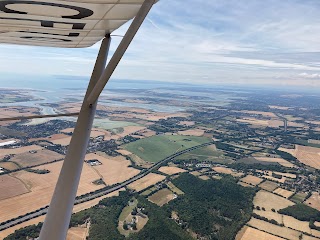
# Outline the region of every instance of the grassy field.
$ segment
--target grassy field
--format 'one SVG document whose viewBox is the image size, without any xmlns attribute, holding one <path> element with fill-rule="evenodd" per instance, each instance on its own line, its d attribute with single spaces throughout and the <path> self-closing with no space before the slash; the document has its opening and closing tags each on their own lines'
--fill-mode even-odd
<svg viewBox="0 0 320 240">
<path fill-rule="evenodd" d="M 138 156 L 142 159 L 149 162 L 157 162 L 179 151 L 208 142 L 210 142 L 210 139 L 202 137 L 186 136 L 169 136 L 160 135 L 154 136 L 149 138 L 143 139 L 127 144 L 124 148 L 129 151 Z"/>
<path fill-rule="evenodd" d="M 215 145 L 212 145 L 197 149 L 194 150 L 179 156 L 175 159 L 185 160 L 190 159 L 195 159 L 199 161 L 211 161 L 217 163 L 228 164 L 233 162 L 229 157 L 229 159 L 224 157 L 224 155 L 222 151 L 216 149 Z"/>
<path fill-rule="evenodd" d="M 296 203 L 302 203 L 307 196 L 307 193 L 301 192 L 299 192 L 297 193 L 290 198 L 290 200 Z"/>
</svg>

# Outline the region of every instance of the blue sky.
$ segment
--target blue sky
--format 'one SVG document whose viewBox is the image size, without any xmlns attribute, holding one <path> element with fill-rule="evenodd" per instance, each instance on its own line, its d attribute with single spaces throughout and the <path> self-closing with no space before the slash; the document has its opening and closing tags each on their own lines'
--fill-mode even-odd
<svg viewBox="0 0 320 240">
<path fill-rule="evenodd" d="M 168 81 L 192 83 L 227 84 L 256 84 L 306 86 L 318 86 L 320 79 L 320 2 L 316 0 L 182 0 L 160 0 L 154 7 L 134 40 L 113 76 L 114 79 L 128 79 Z M 0 63 L 0 72 L 12 74 L 70 75 L 89 76 L 91 72 L 99 46 L 97 44 L 88 49 L 61 49 L 7 45 L 0 45 L 1 58 Z M 122 38 L 114 37 L 112 44 L 111 55 Z M 128 26 L 127 24 L 114 33 L 122 35 Z"/>
</svg>

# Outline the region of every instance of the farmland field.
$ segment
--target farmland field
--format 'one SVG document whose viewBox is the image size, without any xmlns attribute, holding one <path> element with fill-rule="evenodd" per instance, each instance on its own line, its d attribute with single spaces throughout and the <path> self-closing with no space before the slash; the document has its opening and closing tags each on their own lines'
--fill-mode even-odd
<svg viewBox="0 0 320 240">
<path fill-rule="evenodd" d="M 159 136 L 155 136 L 148 138 L 142 139 L 125 145 L 125 149 L 129 151 L 138 156 L 145 161 L 152 162 L 157 162 L 179 151 L 205 143 L 210 142 L 210 139 L 202 137 L 185 136 L 169 135 L 161 136 L 157 135 Z"/>
<path fill-rule="evenodd" d="M 299 161 L 308 166 L 318 169 L 320 169 L 320 148 L 310 147 L 299 145 L 295 145 L 295 149 L 291 149 L 279 148 L 279 150 L 287 152 L 291 154 L 296 157 Z"/>
<path fill-rule="evenodd" d="M 255 157 L 256 160 L 260 162 L 267 162 L 274 163 L 278 163 L 283 166 L 286 167 L 292 168 L 296 166 L 291 163 L 281 158 L 277 158 L 265 157 Z"/>
<path fill-rule="evenodd" d="M 263 189 L 271 192 L 275 190 L 277 187 L 278 189 L 278 184 L 267 180 L 267 181 L 264 182 L 259 185 L 259 187 Z"/>
<path fill-rule="evenodd" d="M 6 199 L 11 198 L 15 196 L 21 195 L 26 193 L 30 191 L 29 190 L 22 181 L 9 175 L 1 175 L 0 178 L 0 201 Z"/>
<path fill-rule="evenodd" d="M 0 201 L 0 210 L 1 208 L 0 222 L 2 222 L 27 213 L 48 205 L 50 201 L 60 170 L 62 166 L 62 162 L 57 162 L 55 163 L 47 164 L 36 168 L 39 169 L 46 169 L 50 171 L 50 173 L 41 175 L 34 173 L 23 171 L 16 172 L 11 174 L 13 176 L 19 179 L 24 182 L 27 187 L 31 191 L 22 195 L 16 196 L 6 199 Z M 95 171 L 85 164 L 82 172 L 78 191 L 76 195 L 81 195 L 98 189 L 103 187 L 92 184 L 93 181 L 99 179 L 99 175 Z"/>
<path fill-rule="evenodd" d="M 272 220 L 272 219 L 277 221 L 277 222 L 281 224 L 283 221 L 282 222 L 283 216 L 283 215 L 272 211 L 270 210 L 266 210 L 266 211 L 254 209 L 254 213 L 260 216 L 262 216 L 270 220 Z"/>
<path fill-rule="evenodd" d="M 119 195 L 119 191 L 123 191 L 126 189 L 121 189 L 117 191 L 109 194 L 108 194 L 105 196 L 94 199 L 90 201 L 75 205 L 73 208 L 73 213 L 79 212 L 86 209 L 90 208 L 98 204 L 100 200 L 110 197 Z M 40 216 L 42 217 L 38 217 L 25 222 L 14 226 L 5 230 L 1 231 L 0 232 L 0 239 L 2 239 L 4 238 L 18 229 L 35 224 L 37 224 L 44 221 L 45 216 Z"/>
<path fill-rule="evenodd" d="M 88 233 L 88 229 L 83 227 L 73 227 L 68 230 L 68 231 L 66 240 L 82 240 L 86 239 L 87 233 Z"/>
<path fill-rule="evenodd" d="M 248 223 L 248 225 L 266 232 L 272 234 L 282 237 L 286 239 L 297 240 L 299 240 L 299 236 L 302 234 L 298 231 L 294 230 L 284 227 L 281 227 L 255 218 L 251 218 L 251 219 Z"/>
<path fill-rule="evenodd" d="M 175 194 L 173 194 L 173 192 L 166 188 L 164 188 L 155 193 L 148 198 L 148 200 L 158 205 L 158 206 L 162 206 L 166 204 L 170 201 L 174 199 L 175 198 Z"/>
<path fill-rule="evenodd" d="M 105 157 L 99 155 L 94 153 L 91 153 L 86 155 L 85 160 L 92 160 L 96 159 L 100 161 L 102 163 L 101 165 L 93 166 L 92 168 L 97 171 L 98 174 L 103 178 L 104 182 L 108 185 L 113 185 L 113 184 L 122 182 L 138 174 L 140 171 L 134 168 L 128 167 L 131 163 L 122 156 L 112 157 L 109 156 Z"/>
<path fill-rule="evenodd" d="M 173 191 L 175 194 L 180 195 L 184 194 L 185 193 L 178 188 L 171 182 L 168 182 L 167 185 L 171 191 Z"/>
<path fill-rule="evenodd" d="M 42 164 L 52 162 L 56 160 L 64 159 L 64 156 L 60 154 L 46 149 L 41 149 L 43 150 L 39 150 L 34 153 L 27 152 L 15 155 L 15 156 L 10 159 L 10 161 L 15 163 L 22 167 L 26 167 L 33 166 L 40 164 Z"/>
<path fill-rule="evenodd" d="M 161 181 L 165 179 L 166 177 L 162 175 L 151 173 L 149 173 L 149 174 L 142 178 L 128 185 L 129 188 L 132 189 L 136 190 L 138 192 L 144 189 Z"/>
<path fill-rule="evenodd" d="M 305 201 L 305 204 L 320 211 L 320 194 L 316 192 L 313 192 L 311 196 Z"/>
<path fill-rule="evenodd" d="M 290 200 L 296 203 L 302 203 L 307 196 L 307 193 L 301 192 L 300 192 L 296 193 L 296 194 L 292 196 Z"/>
<path fill-rule="evenodd" d="M 10 171 L 14 170 L 19 169 L 19 166 L 16 164 L 12 162 L 0 162 L 0 167 L 4 168 Z"/>
<path fill-rule="evenodd" d="M 181 155 L 176 158 L 180 160 L 193 159 L 200 161 L 210 161 L 218 163 L 225 163 L 223 164 L 233 163 L 233 160 L 229 158 L 224 157 L 224 155 L 222 151 L 217 149 L 215 146 L 216 145 L 210 145 L 205 147 L 193 150 L 187 153 Z"/>
<path fill-rule="evenodd" d="M 244 175 L 243 173 L 239 173 L 229 168 L 223 167 L 213 167 L 215 168 L 211 168 L 215 171 L 219 173 L 232 175 L 232 176 L 236 177 L 240 177 Z"/>
<path fill-rule="evenodd" d="M 283 196 L 283 197 L 288 199 L 290 197 L 295 193 L 293 192 L 285 189 L 279 188 L 277 188 L 277 189 L 273 191 L 275 193 L 279 195 Z"/>
<path fill-rule="evenodd" d="M 307 221 L 300 221 L 290 216 L 283 215 L 283 224 L 287 227 L 300 231 L 305 232 L 311 234 L 311 230 L 309 226 L 309 222 Z"/>
<path fill-rule="evenodd" d="M 190 136 L 203 136 L 203 135 L 205 131 L 200 129 L 188 129 L 190 130 L 180 131 L 178 133 L 179 135 Z"/>
<path fill-rule="evenodd" d="M 239 180 L 248 184 L 250 184 L 254 186 L 258 185 L 259 184 L 264 180 L 260 178 L 252 175 L 248 175 L 244 177 Z"/>
<path fill-rule="evenodd" d="M 275 210 L 279 210 L 295 204 L 294 203 L 282 197 L 276 195 L 272 193 L 264 191 L 265 190 L 260 190 L 256 195 L 254 198 L 254 205 L 256 206 L 263 207 L 268 211 L 270 211 L 273 207 Z M 267 201 L 265 200 L 268 199 Z"/>
<path fill-rule="evenodd" d="M 0 158 L 4 157 L 5 155 L 14 154 L 19 154 L 27 152 L 34 150 L 36 150 L 37 151 L 42 149 L 42 147 L 35 145 L 30 145 L 32 146 L 28 146 L 17 148 L 0 149 Z"/>
<path fill-rule="evenodd" d="M 257 239 L 266 240 L 282 240 L 284 239 L 273 235 L 256 229 L 251 227 L 245 226 L 241 231 L 237 237 L 236 240 L 259 240 Z"/>
<path fill-rule="evenodd" d="M 159 168 L 159 171 L 169 175 L 171 175 L 179 173 L 186 172 L 186 170 L 176 167 L 162 166 L 164 167 Z"/>
</svg>

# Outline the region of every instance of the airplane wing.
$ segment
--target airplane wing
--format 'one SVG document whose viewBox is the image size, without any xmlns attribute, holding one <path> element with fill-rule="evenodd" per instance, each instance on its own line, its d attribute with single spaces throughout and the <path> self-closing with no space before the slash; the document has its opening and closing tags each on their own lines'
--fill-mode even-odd
<svg viewBox="0 0 320 240">
<path fill-rule="evenodd" d="M 55 47 L 78 48 L 89 47 L 102 39 L 105 35 L 113 32 L 136 15 L 145 0 L 70 0 L 72 1 L 60 0 L 2 0 L 0 3 L 0 43 Z"/>
</svg>

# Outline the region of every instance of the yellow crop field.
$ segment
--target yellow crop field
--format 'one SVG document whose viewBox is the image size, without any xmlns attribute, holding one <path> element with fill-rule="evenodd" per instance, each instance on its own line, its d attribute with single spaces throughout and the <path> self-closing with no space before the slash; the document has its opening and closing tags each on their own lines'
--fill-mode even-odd
<svg viewBox="0 0 320 240">
<path fill-rule="evenodd" d="M 290 216 L 283 215 L 283 224 L 287 227 L 300 231 L 305 232 L 311 234 L 311 230 L 309 226 L 309 222 L 305 221 L 301 221 L 294 218 Z"/>
<path fill-rule="evenodd" d="M 320 211 L 320 194 L 317 192 L 313 192 L 311 196 L 304 202 L 305 204 Z"/>
<path fill-rule="evenodd" d="M 248 184 L 250 184 L 254 186 L 258 185 L 259 184 L 264 180 L 260 178 L 252 175 L 248 175 L 244 177 L 239 180 Z"/>
<path fill-rule="evenodd" d="M 179 173 L 186 172 L 186 170 L 176 167 L 172 167 L 164 166 L 160 168 L 159 167 L 159 171 L 169 175 L 171 175 Z"/>
<path fill-rule="evenodd" d="M 120 191 L 125 191 L 125 189 L 123 188 L 119 190 L 106 195 L 102 197 L 97 198 L 90 201 L 75 205 L 73 208 L 73 213 L 79 212 L 83 210 L 87 209 L 96 205 L 100 202 L 99 201 L 105 198 L 116 196 L 118 196 Z M 42 217 L 38 217 L 25 222 L 14 226 L 5 230 L 1 231 L 0 232 L 0 239 L 3 239 L 10 234 L 14 232 L 14 231 L 24 227 L 29 226 L 34 224 L 38 224 L 39 222 L 43 222 L 45 218 L 45 216 L 40 216 Z"/>
<path fill-rule="evenodd" d="M 313 168 L 320 169 L 320 150 L 319 148 L 304 146 L 299 145 L 295 145 L 295 149 L 291 149 L 279 148 L 279 150 L 287 152 L 291 154 L 296 157 L 299 161 L 308 166 L 315 167 Z"/>
<path fill-rule="evenodd" d="M 276 222 L 281 223 L 283 222 L 282 219 L 282 214 L 277 213 L 270 210 L 266 210 L 266 211 L 254 209 L 254 213 L 267 218 L 267 219 L 272 220 L 272 219 L 278 221 Z"/>
<path fill-rule="evenodd" d="M 295 166 L 295 165 L 281 158 L 277 158 L 265 157 L 255 157 L 256 160 L 263 162 L 271 162 L 278 163 L 283 166 L 291 168 L 294 168 Z"/>
<path fill-rule="evenodd" d="M 213 167 L 212 169 L 217 172 L 219 173 L 228 174 L 229 174 L 236 177 L 240 177 L 244 175 L 243 173 L 239 173 L 236 171 L 232 169 L 224 167 Z"/>
<path fill-rule="evenodd" d="M 245 226 L 238 235 L 236 239 L 237 240 L 283 240 L 283 238 L 278 237 L 268 233 L 255 229 L 251 227 Z"/>
<path fill-rule="evenodd" d="M 142 178 L 128 185 L 129 188 L 137 191 L 138 192 L 146 188 L 159 182 L 164 180 L 166 177 L 162 175 L 151 173 L 149 173 L 149 174 Z"/>
<path fill-rule="evenodd" d="M 104 181 L 107 185 L 111 185 L 125 181 L 138 174 L 140 171 L 134 168 L 128 167 L 131 163 L 130 161 L 126 160 L 126 158 L 122 156 L 112 157 L 109 156 L 105 157 L 97 154 L 97 153 L 86 154 L 85 160 L 92 160 L 96 159 L 100 161 L 102 163 L 101 165 L 93 166 L 92 168 L 102 177 Z"/>
<path fill-rule="evenodd" d="M 279 188 L 277 188 L 277 189 L 273 191 L 275 193 L 284 197 L 288 199 L 290 197 L 295 193 L 293 192 L 285 189 Z"/>
<path fill-rule="evenodd" d="M 301 233 L 298 231 L 290 229 L 285 227 L 281 227 L 255 218 L 251 218 L 251 220 L 247 223 L 248 225 L 258 229 L 277 236 L 282 237 L 286 239 L 299 240 L 299 237 Z"/>
<path fill-rule="evenodd" d="M 59 160 L 64 159 L 64 155 L 62 155 L 53 151 L 47 150 L 48 149 L 43 149 L 33 152 L 34 153 L 28 152 L 18 154 L 11 158 L 10 161 L 16 163 L 20 166 L 23 167 L 34 166 L 40 164 L 42 164 L 55 161 L 55 160 Z"/>
<path fill-rule="evenodd" d="M 279 210 L 295 204 L 294 203 L 282 197 L 276 195 L 272 193 L 262 190 L 260 190 L 256 195 L 253 202 L 255 206 L 259 206 L 260 208 L 264 207 L 267 211 L 270 211 L 273 207 L 275 210 Z"/>
<path fill-rule="evenodd" d="M 36 168 L 39 169 L 46 169 L 50 171 L 50 173 L 41 175 L 34 173 L 23 171 L 16 172 L 11 175 L 21 180 L 26 185 L 30 192 L 17 196 L 6 199 L 0 201 L 0 207 L 1 211 L 0 220 L 2 222 L 19 216 L 35 210 L 45 206 L 49 204 L 60 170 L 62 166 L 62 162 L 55 162 L 57 163 L 48 164 Z M 77 194 L 77 195 L 81 195 L 99 189 L 104 186 L 98 186 L 92 183 L 94 181 L 100 178 L 99 176 L 93 169 L 86 165 L 84 165 Z"/>
</svg>

